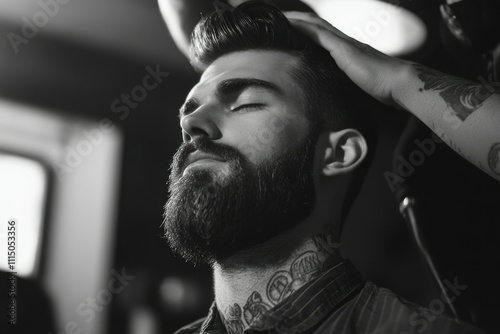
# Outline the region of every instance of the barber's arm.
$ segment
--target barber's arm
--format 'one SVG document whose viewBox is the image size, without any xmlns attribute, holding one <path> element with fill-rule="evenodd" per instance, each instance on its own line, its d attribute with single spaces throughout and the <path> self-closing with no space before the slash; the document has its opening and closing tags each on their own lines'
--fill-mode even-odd
<svg viewBox="0 0 500 334">
<path fill-rule="evenodd" d="M 340 68 L 363 90 L 381 102 L 409 111 L 417 117 L 445 141 L 453 149 L 470 162 L 497 180 L 500 180 L 500 87 L 491 83 L 477 83 L 442 73 L 421 65 L 388 56 L 347 36 L 313 13 L 289 12 L 287 16 L 295 27 L 301 30 L 330 52 Z"/>
<path fill-rule="evenodd" d="M 203 14 L 209 13 L 215 10 L 217 5 L 221 6 L 225 3 L 221 1 L 201 0 L 158 0 L 158 2 L 160 9 L 169 31 L 176 45 L 185 56 L 188 57 L 189 47 L 189 41 L 191 33 Z"/>
</svg>

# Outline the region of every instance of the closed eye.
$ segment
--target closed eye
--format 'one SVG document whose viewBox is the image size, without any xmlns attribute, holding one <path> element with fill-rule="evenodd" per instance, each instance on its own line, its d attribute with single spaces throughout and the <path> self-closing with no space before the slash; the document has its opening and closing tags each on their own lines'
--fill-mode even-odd
<svg viewBox="0 0 500 334">
<path fill-rule="evenodd" d="M 252 104 L 245 104 L 234 107 L 229 110 L 232 112 L 234 112 L 242 110 L 255 110 L 262 109 L 265 105 L 266 104 L 259 103 L 256 103 Z"/>
</svg>

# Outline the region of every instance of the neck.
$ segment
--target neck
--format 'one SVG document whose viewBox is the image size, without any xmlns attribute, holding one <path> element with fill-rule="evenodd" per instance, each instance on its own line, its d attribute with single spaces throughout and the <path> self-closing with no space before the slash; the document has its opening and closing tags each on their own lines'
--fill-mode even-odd
<svg viewBox="0 0 500 334">
<path fill-rule="evenodd" d="M 231 259 L 227 262 L 214 264 L 214 278 L 215 298 L 218 309 L 228 333 L 240 333 L 259 316 L 268 311 L 277 304 L 291 295 L 301 287 L 316 277 L 322 272 L 335 264 L 340 257 L 338 247 L 330 233 L 324 233 L 292 241 L 288 240 L 287 244 L 297 245 L 289 250 L 286 255 L 272 265 L 268 261 L 263 265 L 256 265 L 256 258 L 264 252 L 255 249 L 245 251 L 247 254 L 238 254 L 238 260 Z M 272 253 L 272 246 L 261 246 L 269 250 L 268 255 Z M 244 261 L 245 257 L 249 261 Z M 240 264 L 232 265 L 236 262 Z"/>
</svg>

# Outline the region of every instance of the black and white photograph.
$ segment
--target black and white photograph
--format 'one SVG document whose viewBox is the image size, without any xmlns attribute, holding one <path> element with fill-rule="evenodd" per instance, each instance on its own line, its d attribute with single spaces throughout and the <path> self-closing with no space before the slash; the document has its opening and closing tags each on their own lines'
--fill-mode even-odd
<svg viewBox="0 0 500 334">
<path fill-rule="evenodd" d="M 0 0 L 0 313 L 0 333 L 89 334 L 500 334 L 500 108 L 500 0 Z"/>
</svg>

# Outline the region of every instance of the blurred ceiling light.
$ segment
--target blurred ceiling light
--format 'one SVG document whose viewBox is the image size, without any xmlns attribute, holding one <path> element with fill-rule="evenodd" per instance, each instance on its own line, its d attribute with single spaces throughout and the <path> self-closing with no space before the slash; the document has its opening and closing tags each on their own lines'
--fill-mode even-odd
<svg viewBox="0 0 500 334">
<path fill-rule="evenodd" d="M 427 31 L 424 23 L 418 16 L 403 7 L 376 0 L 301 0 L 309 6 L 321 17 L 333 25 L 346 34 L 362 42 L 370 45 L 376 49 L 387 54 L 395 56 L 405 55 L 417 50 L 425 42 Z M 398 4 L 399 1 L 392 1 Z"/>
</svg>

